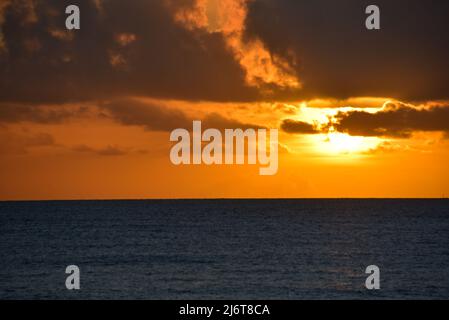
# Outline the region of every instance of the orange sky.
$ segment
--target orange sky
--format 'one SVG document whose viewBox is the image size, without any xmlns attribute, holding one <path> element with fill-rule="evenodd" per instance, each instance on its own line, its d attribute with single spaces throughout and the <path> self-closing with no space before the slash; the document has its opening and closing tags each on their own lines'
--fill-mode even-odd
<svg viewBox="0 0 449 320">
<path fill-rule="evenodd" d="M 343 87 L 345 79 L 333 83 L 342 92 L 355 87 L 353 92 L 333 96 L 333 87 L 328 88 L 327 76 L 332 80 L 332 72 L 319 76 L 322 66 L 312 67 L 304 48 L 283 50 L 281 42 L 277 46 L 261 34 L 248 37 L 249 23 L 257 27 L 257 19 L 248 20 L 254 9 L 244 0 L 196 0 L 192 6 L 180 7 L 173 1 L 161 1 L 160 16 L 172 23 L 166 37 L 175 34 L 183 39 L 177 45 L 188 53 L 182 56 L 169 51 L 153 58 L 145 66 L 132 64 L 142 58 L 138 50 L 157 50 L 146 48 L 145 37 L 153 37 L 163 45 L 167 41 L 154 35 L 140 34 L 131 19 L 118 30 L 104 32 L 112 43 L 104 52 L 104 66 L 95 65 L 77 73 L 85 57 L 70 46 L 75 42 L 83 48 L 93 45 L 78 39 L 87 34 L 66 36 L 52 26 L 39 26 L 46 14 L 57 17 L 53 7 L 39 6 L 30 0 L 27 5 L 16 9 L 21 27 L 32 35 L 8 34 L 15 26 L 13 19 L 4 13 L 15 6 L 8 0 L 0 8 L 0 62 L 2 66 L 0 105 L 0 200 L 194 198 L 418 197 L 440 197 L 449 195 L 449 131 L 448 120 L 449 101 L 437 84 L 438 94 L 431 94 L 431 89 L 422 86 L 422 93 L 414 91 L 420 80 L 409 76 L 407 83 L 395 84 L 397 73 L 392 70 L 372 77 L 391 75 L 385 82 L 371 83 L 368 79 L 362 88 L 348 75 L 348 87 Z M 260 176 L 258 165 L 176 166 L 170 162 L 170 131 L 181 126 L 190 129 L 193 120 L 201 120 L 220 129 L 254 126 L 279 129 L 279 168 L 276 176 Z M 118 9 L 105 2 L 86 0 L 103 20 Z M 33 60 L 49 63 L 48 74 L 35 69 L 25 76 L 22 63 L 40 68 Z M 192 67 L 197 63 L 194 50 L 204 55 L 199 61 L 198 72 L 177 73 L 180 66 Z M 49 45 L 55 47 L 61 60 L 47 59 Z M 171 64 L 164 65 L 165 59 L 187 59 L 176 68 Z M 419 71 L 423 76 L 436 82 L 440 75 Z M 90 68 L 99 68 L 97 73 L 86 76 Z M 316 71 L 312 76 L 305 71 L 309 66 Z M 144 75 L 138 74 L 140 66 L 149 72 Z M 151 80 L 152 72 L 157 73 L 157 81 Z M 236 83 L 234 75 L 239 75 L 242 83 Z M 128 89 L 121 79 L 132 83 Z M 36 28 L 46 34 L 33 33 Z M 101 52 L 96 46 L 90 52 Z M 389 59 L 378 63 L 389 65 Z M 207 75 L 216 68 L 215 76 Z M 31 83 L 16 82 L 17 78 Z M 408 97 L 409 91 L 418 96 Z"/>
<path fill-rule="evenodd" d="M 0 192 L 2 199 L 72 199 L 135 198 L 280 197 L 440 197 L 449 191 L 448 142 L 440 133 L 415 133 L 412 138 L 402 139 L 337 136 L 334 141 L 326 134 L 312 135 L 280 134 L 279 172 L 274 176 L 259 176 L 258 166 L 173 166 L 169 158 L 170 143 L 168 132 L 150 132 L 138 126 L 124 126 L 107 119 L 79 118 L 59 124 L 43 125 L 22 123 L 8 126 L 2 133 L 1 179 Z M 252 111 L 248 112 L 243 105 L 229 105 L 221 109 L 224 116 L 238 114 L 241 121 L 249 120 L 272 127 L 279 127 L 280 120 L 288 116 L 313 122 L 312 113 L 327 113 L 328 109 L 306 111 L 305 103 L 284 105 L 264 103 L 256 107 L 252 105 L 248 106 Z M 195 114 L 219 112 L 220 105 L 199 103 L 189 107 Z M 26 142 L 44 132 L 55 138 L 52 142 L 33 145 Z M 185 102 L 169 102 L 175 105 L 185 105 Z M 6 142 L 12 139 L 14 147 Z"/>
</svg>

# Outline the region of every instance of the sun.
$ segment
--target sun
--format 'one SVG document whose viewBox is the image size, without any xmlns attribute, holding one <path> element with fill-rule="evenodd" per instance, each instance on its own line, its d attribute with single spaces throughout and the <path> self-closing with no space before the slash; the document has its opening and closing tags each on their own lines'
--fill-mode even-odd
<svg viewBox="0 0 449 320">
<path fill-rule="evenodd" d="M 373 137 L 351 136 L 347 134 L 334 131 L 320 137 L 316 143 L 319 150 L 323 153 L 334 155 L 350 155 L 361 154 L 366 153 L 374 149 L 379 145 L 380 141 L 378 138 Z"/>
<path fill-rule="evenodd" d="M 337 128 L 334 126 L 335 118 L 341 112 L 361 111 L 371 113 L 377 113 L 382 108 L 373 107 L 355 108 L 350 106 L 335 108 L 312 108 L 305 102 L 301 104 L 296 120 L 312 124 L 317 128 L 320 133 L 311 135 L 306 135 L 302 136 L 301 140 L 310 152 L 321 155 L 325 157 L 339 158 L 339 160 L 358 159 L 362 156 L 366 156 L 374 152 L 384 140 L 383 138 L 366 136 L 353 136 L 346 133 L 337 131 Z M 373 99 L 367 97 L 364 102 L 367 103 Z M 380 101 L 387 101 L 391 101 L 383 97 Z M 313 103 L 325 103 L 322 101 L 316 101 Z M 302 144 L 299 140 L 297 143 Z"/>
<path fill-rule="evenodd" d="M 327 135 L 328 148 L 337 153 L 352 153 L 357 152 L 364 149 L 364 137 L 357 137 L 351 136 L 347 134 L 336 132 L 332 132 Z"/>
</svg>

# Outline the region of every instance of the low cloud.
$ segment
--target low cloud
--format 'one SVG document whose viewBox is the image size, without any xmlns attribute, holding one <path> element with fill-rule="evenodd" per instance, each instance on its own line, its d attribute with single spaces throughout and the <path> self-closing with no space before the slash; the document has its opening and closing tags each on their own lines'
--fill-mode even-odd
<svg viewBox="0 0 449 320">
<path fill-rule="evenodd" d="M 366 154 L 372 155 L 377 154 L 384 154 L 396 152 L 401 151 L 410 150 L 412 149 L 408 146 L 403 146 L 399 144 L 396 144 L 390 141 L 384 141 L 375 147 L 368 150 L 363 153 Z"/>
<path fill-rule="evenodd" d="M 241 122 L 237 120 L 224 117 L 218 113 L 214 112 L 214 113 L 207 114 L 204 118 L 202 118 L 203 127 L 208 128 L 213 128 L 221 130 L 228 129 L 243 129 L 243 130 L 252 128 L 253 129 L 266 128 L 260 125 L 245 123 Z"/>
<path fill-rule="evenodd" d="M 149 131 L 170 131 L 179 127 L 185 127 L 190 121 L 186 114 L 182 111 L 177 109 L 167 107 L 160 104 L 152 103 L 146 103 L 131 99 L 121 99 L 114 101 L 101 104 L 100 107 L 113 120 L 124 125 L 142 126 Z"/>
<path fill-rule="evenodd" d="M 288 133 L 295 134 L 317 134 L 322 133 L 321 131 L 316 125 L 301 121 L 291 120 L 293 119 L 286 119 L 282 121 L 281 128 L 284 131 Z"/>
<path fill-rule="evenodd" d="M 120 156 L 125 155 L 129 153 L 129 151 L 123 148 L 117 147 L 119 146 L 114 146 L 110 145 L 104 148 L 95 148 L 85 145 L 79 145 L 72 148 L 72 151 L 84 153 L 91 153 L 103 156 Z"/>
<path fill-rule="evenodd" d="M 428 132 L 449 132 L 449 106 L 436 106 L 419 109 L 402 103 L 388 104 L 384 109 L 376 113 L 372 113 L 361 111 L 340 112 L 336 115 L 334 127 L 339 131 L 347 133 L 354 136 L 376 136 L 402 138 L 408 138 L 412 136 L 413 132 L 421 131 Z"/>
<path fill-rule="evenodd" d="M 0 155 L 15 154 L 27 154 L 30 148 L 42 147 L 55 146 L 55 141 L 52 135 L 45 133 L 19 133 L 7 130 L 8 129 L 0 129 Z"/>
<path fill-rule="evenodd" d="M 135 99 L 122 99 L 111 102 L 101 104 L 100 107 L 105 114 L 113 120 L 124 125 L 129 125 L 140 126 L 149 131 L 171 131 L 178 128 L 183 128 L 187 129 L 192 128 L 192 122 L 195 120 L 201 120 L 204 128 L 229 129 L 239 128 L 243 129 L 252 128 L 262 128 L 261 126 L 253 124 L 243 123 L 239 121 L 225 117 L 215 112 L 196 117 L 191 116 L 179 109 L 151 102 L 142 102 Z"/>
<path fill-rule="evenodd" d="M 106 118 L 125 126 L 139 126 L 148 131 L 169 131 L 179 128 L 191 128 L 193 120 L 202 120 L 204 128 L 229 129 L 239 128 L 243 129 L 252 128 L 262 128 L 262 126 L 255 124 L 241 122 L 237 120 L 226 117 L 216 112 L 204 113 L 196 117 L 188 114 L 181 109 L 168 105 L 162 101 L 151 102 L 130 98 L 122 98 L 109 101 L 77 105 L 56 105 L 10 104 L 0 104 L 0 124 L 32 123 L 43 124 L 59 124 L 73 119 L 87 117 L 97 117 Z"/>
<path fill-rule="evenodd" d="M 70 118 L 81 116 L 88 113 L 88 106 L 51 105 L 41 105 L 8 103 L 0 104 L 0 123 L 9 123 L 30 122 L 42 124 L 51 124 L 60 123 Z"/>
</svg>

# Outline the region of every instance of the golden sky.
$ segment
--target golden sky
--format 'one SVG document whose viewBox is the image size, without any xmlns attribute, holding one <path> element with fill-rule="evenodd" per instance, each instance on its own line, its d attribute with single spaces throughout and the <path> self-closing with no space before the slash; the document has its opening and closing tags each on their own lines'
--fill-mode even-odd
<svg viewBox="0 0 449 320">
<path fill-rule="evenodd" d="M 220 198 L 395 197 L 440 197 L 449 195 L 449 89 L 447 56 L 449 45 L 441 30 L 447 30 L 447 19 L 440 12 L 448 7 L 432 9 L 432 24 L 424 24 L 424 30 L 415 26 L 416 16 L 423 11 L 424 1 L 415 0 L 415 10 L 402 19 L 387 19 L 376 35 L 363 29 L 364 10 L 354 0 L 331 9 L 335 16 L 323 16 L 319 6 L 336 4 L 321 0 L 314 4 L 291 1 L 201 0 L 119 1 L 81 0 L 82 29 L 68 32 L 64 28 L 64 2 L 22 0 L 0 2 L 0 200 L 79 199 Z M 177 128 L 191 129 L 193 120 L 202 120 L 207 126 L 220 129 L 258 127 L 279 128 L 279 170 L 275 176 L 259 176 L 259 165 L 175 166 L 170 161 L 170 132 Z M 383 11 L 403 14 L 401 7 L 381 0 Z"/>
</svg>

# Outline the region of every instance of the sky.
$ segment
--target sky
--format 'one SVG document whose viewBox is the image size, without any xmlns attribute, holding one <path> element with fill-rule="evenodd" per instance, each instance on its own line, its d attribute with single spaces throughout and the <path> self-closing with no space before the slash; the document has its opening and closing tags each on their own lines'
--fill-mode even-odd
<svg viewBox="0 0 449 320">
<path fill-rule="evenodd" d="M 367 30 L 365 9 L 372 2 L 361 0 L 332 1 L 256 0 L 88 0 L 66 1 L 36 0 L 0 0 L 0 200 L 97 199 L 212 198 L 444 197 L 449 194 L 449 32 L 449 2 L 436 0 L 376 0 L 381 12 L 381 30 Z M 279 166 L 277 175 L 259 176 L 259 166 L 250 165 L 174 166 L 170 160 L 170 132 L 178 128 L 191 129 L 193 120 L 201 120 L 204 126 L 221 130 L 237 128 L 275 128 L 279 130 Z M 81 30 L 67 30 L 65 8 L 72 4 L 78 5 L 81 13 Z"/>
</svg>

